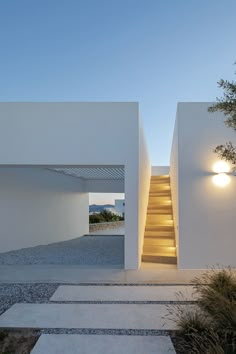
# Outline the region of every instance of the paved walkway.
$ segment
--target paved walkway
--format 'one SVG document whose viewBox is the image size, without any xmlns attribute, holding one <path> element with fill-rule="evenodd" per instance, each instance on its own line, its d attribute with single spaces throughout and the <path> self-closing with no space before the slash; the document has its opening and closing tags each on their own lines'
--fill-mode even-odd
<svg viewBox="0 0 236 354">
<path fill-rule="evenodd" d="M 169 301 L 176 301 L 181 298 L 184 301 L 195 301 L 194 290 L 192 286 L 144 286 L 146 285 L 133 286 L 125 285 L 127 286 L 116 285 L 106 286 L 106 287 L 97 285 L 93 286 L 59 286 L 55 293 L 51 298 L 50 301 L 65 302 L 79 302 L 83 301 L 92 302 L 98 301 L 109 302 L 113 301 L 126 302 L 155 302 L 160 301 L 164 302 Z"/>
<path fill-rule="evenodd" d="M 159 285 L 121 285 L 117 286 L 110 283 L 109 285 L 99 285 L 59 286 L 48 303 L 21 303 L 15 304 L 0 316 L 0 328 L 21 329 L 19 328 L 42 329 L 44 333 L 36 344 L 32 354 L 65 354 L 89 354 L 93 353 L 100 354 L 160 354 L 175 353 L 173 345 L 169 337 L 164 335 L 167 331 L 176 330 L 176 322 L 169 318 L 170 311 L 166 304 L 167 300 L 169 308 L 176 306 L 172 302 L 183 308 L 190 309 L 195 306 L 192 302 L 194 298 L 192 286 Z M 176 297 L 176 292 L 183 292 L 183 298 Z"/>
<path fill-rule="evenodd" d="M 168 354 L 175 353 L 170 338 L 166 336 L 129 336 L 95 335 L 91 336 L 87 335 L 42 335 L 31 354 L 109 354 Z"/>
<path fill-rule="evenodd" d="M 93 329 L 107 329 L 158 330 L 174 330 L 176 326 L 175 322 L 167 320 L 169 318 L 164 318 L 167 313 L 166 305 L 160 304 L 129 304 L 125 303 L 119 304 L 66 304 L 22 304 L 14 304 L 12 307 L 0 316 L 0 328 L 34 328 L 32 329 L 45 328 L 53 329 L 64 328 L 69 329 L 73 328 L 82 329 L 88 328 Z"/>
<path fill-rule="evenodd" d="M 65 284 L 96 283 L 146 283 L 169 284 L 189 284 L 195 276 L 198 276 L 203 272 L 199 270 L 177 270 L 174 266 L 159 265 L 159 266 L 143 264 L 139 270 L 127 271 L 108 267 L 81 266 L 71 265 L 72 266 L 64 265 L 0 265 L 0 283 L 58 283 Z"/>
</svg>

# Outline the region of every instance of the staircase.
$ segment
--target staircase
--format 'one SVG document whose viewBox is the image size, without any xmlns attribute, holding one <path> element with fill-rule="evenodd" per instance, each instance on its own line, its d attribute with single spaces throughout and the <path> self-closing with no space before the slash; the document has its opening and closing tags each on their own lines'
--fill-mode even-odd
<svg viewBox="0 0 236 354">
<path fill-rule="evenodd" d="M 152 176 L 150 185 L 149 200 L 147 212 L 143 251 L 142 260 L 144 262 L 150 262 L 170 264 L 175 264 L 177 263 L 175 238 L 172 207 L 170 183 L 170 179 L 169 175 L 161 175 L 159 176 Z"/>
</svg>

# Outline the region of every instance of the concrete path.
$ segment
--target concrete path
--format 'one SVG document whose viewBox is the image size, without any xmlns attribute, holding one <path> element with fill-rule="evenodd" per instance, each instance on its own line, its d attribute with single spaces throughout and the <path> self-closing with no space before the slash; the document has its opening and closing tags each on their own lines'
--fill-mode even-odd
<svg viewBox="0 0 236 354">
<path fill-rule="evenodd" d="M 160 304 L 107 304 L 27 304 L 23 303 L 14 305 L 0 316 L 0 328 L 73 328 L 82 329 L 86 328 L 95 329 L 135 329 L 158 330 L 172 330 L 176 328 L 176 323 L 164 317 L 167 315 L 166 305 Z M 194 305 L 182 305 L 190 307 Z"/>
<path fill-rule="evenodd" d="M 90 354 L 164 354 L 175 353 L 172 343 L 169 337 L 161 336 L 124 336 L 102 335 L 42 335 L 38 341 L 31 354 Z"/>
<path fill-rule="evenodd" d="M 200 270 L 181 270 L 173 269 L 173 267 L 165 267 L 165 265 L 159 265 L 159 267 L 148 265 L 141 265 L 141 269 L 132 271 L 127 271 L 120 269 L 110 269 L 110 266 L 106 268 L 96 267 L 68 265 L 4 265 L 0 266 L 0 283 L 58 283 L 65 284 L 94 283 L 145 283 L 168 284 L 189 284 L 194 277 L 198 276 L 203 272 Z"/>
<path fill-rule="evenodd" d="M 187 301 L 191 301 L 196 300 L 196 296 L 195 298 L 193 292 L 194 291 L 192 286 L 148 286 L 143 285 L 137 286 L 118 286 L 114 285 L 108 286 L 91 286 L 60 286 L 53 295 L 50 300 L 51 301 L 69 302 L 90 301 L 125 301 L 123 302 L 132 301 L 176 301 L 180 299 Z"/>
</svg>

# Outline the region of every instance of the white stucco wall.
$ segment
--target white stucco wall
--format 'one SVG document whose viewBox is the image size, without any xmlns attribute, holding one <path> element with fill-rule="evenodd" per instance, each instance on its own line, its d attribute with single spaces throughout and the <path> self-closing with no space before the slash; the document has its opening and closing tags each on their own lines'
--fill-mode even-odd
<svg viewBox="0 0 236 354">
<path fill-rule="evenodd" d="M 151 170 L 151 166 L 149 158 L 147 146 L 144 133 L 141 122 L 140 120 L 139 129 L 139 166 L 138 170 L 139 180 L 139 204 L 138 217 L 139 223 L 138 227 L 139 227 L 138 233 L 139 237 L 139 245 L 138 249 L 139 261 L 139 266 L 141 263 L 141 257 L 143 250 L 143 245 L 144 235 L 146 223 L 146 218 L 148 203 L 149 194 L 150 186 Z"/>
<path fill-rule="evenodd" d="M 177 264 L 179 264 L 179 181 L 178 160 L 178 122 L 176 119 L 174 130 L 172 144 L 170 162 L 170 174 L 171 194 L 172 202 L 173 216 L 175 232 L 176 247 L 177 255 Z"/>
<path fill-rule="evenodd" d="M 17 249 L 67 240 L 84 235 L 89 232 L 88 211 L 88 193 L 81 193 L 81 189 L 80 182 L 76 179 L 65 176 L 39 168 L 14 168 L 0 167 L 0 252 L 4 252 Z"/>
<path fill-rule="evenodd" d="M 144 144 L 139 145 L 139 112 L 138 103 L 79 103 L 75 102 L 63 103 L 0 103 L 0 166 L 7 166 L 73 166 L 112 166 L 116 165 L 125 167 L 125 183 L 116 183 L 116 192 L 125 191 L 126 205 L 125 236 L 125 269 L 137 269 L 140 263 L 140 240 L 143 236 L 144 215 L 146 200 L 145 191 L 148 187 L 141 187 L 141 182 L 145 177 L 139 175 L 140 166 L 146 167 L 149 163 L 144 163 L 145 157 L 138 158 Z M 91 187 L 91 192 L 97 192 L 105 190 L 103 182 L 98 183 L 101 189 L 97 189 L 93 183 L 88 181 L 86 191 Z M 145 151 L 142 156 L 147 156 Z M 112 145 L 112 149 L 107 148 Z"/>
<path fill-rule="evenodd" d="M 206 111 L 210 103 L 179 103 L 178 105 L 176 125 L 172 151 L 171 164 L 171 177 L 173 188 L 178 194 L 179 204 L 175 203 L 175 217 L 178 217 L 179 233 L 179 267 L 184 269 L 191 268 L 205 268 L 216 264 L 236 266 L 236 259 L 235 255 L 236 243 L 235 233 L 236 225 L 236 205 L 235 201 L 236 197 L 236 177 L 231 176 L 230 184 L 222 188 L 215 186 L 212 179 L 214 175 L 213 170 L 213 165 L 218 159 L 217 155 L 212 151 L 216 146 L 227 141 L 231 141 L 236 145 L 236 133 L 231 129 L 226 127 L 223 122 L 225 116 L 221 113 L 217 113 L 211 114 Z"/>
<path fill-rule="evenodd" d="M 90 180 L 86 180 L 84 185 L 85 191 L 92 193 L 124 193 L 124 180 L 114 179 L 110 180 L 92 179 Z"/>
</svg>

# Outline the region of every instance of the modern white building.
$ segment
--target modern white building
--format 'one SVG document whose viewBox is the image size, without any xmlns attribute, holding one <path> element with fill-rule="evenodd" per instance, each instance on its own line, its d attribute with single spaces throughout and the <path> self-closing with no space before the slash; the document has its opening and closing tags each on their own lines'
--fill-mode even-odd
<svg viewBox="0 0 236 354">
<path fill-rule="evenodd" d="M 199 269 L 216 264 L 236 266 L 235 250 L 236 240 L 234 235 L 236 206 L 235 201 L 236 179 L 223 168 L 216 171 L 214 165 L 218 160 L 213 151 L 215 146 L 229 140 L 236 144 L 236 136 L 234 132 L 223 125 L 224 115 L 219 113 L 210 114 L 207 110 L 209 103 L 179 103 L 178 107 L 169 166 L 151 166 L 141 122 L 138 103 L 0 103 L 0 252 L 71 239 L 88 233 L 89 221 L 89 207 L 88 193 L 125 193 L 125 241 L 124 245 L 125 269 L 138 269 L 142 261 L 166 263 L 176 263 L 179 269 Z M 230 183 L 219 186 L 223 179 Z M 114 146 L 112 150 L 106 149 L 107 145 Z"/>
<path fill-rule="evenodd" d="M 117 214 L 124 217 L 125 215 L 125 199 L 116 199 L 115 202 L 115 210 Z"/>
</svg>

